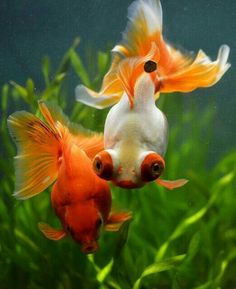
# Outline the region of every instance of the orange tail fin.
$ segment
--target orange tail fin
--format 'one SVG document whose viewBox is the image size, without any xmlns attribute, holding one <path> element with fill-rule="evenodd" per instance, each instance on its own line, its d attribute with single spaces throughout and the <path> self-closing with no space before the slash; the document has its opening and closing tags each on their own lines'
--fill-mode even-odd
<svg viewBox="0 0 236 289">
<path fill-rule="evenodd" d="M 196 56 L 189 53 L 183 52 L 175 48 L 164 39 L 162 33 L 162 9 L 160 0 L 136 0 L 130 6 L 128 10 L 128 23 L 122 37 L 122 41 L 113 48 L 113 61 L 110 69 L 104 78 L 102 87 L 99 93 L 97 93 L 80 84 L 76 89 L 76 99 L 79 101 L 96 108 L 104 108 L 112 105 L 118 102 L 123 93 L 124 89 L 117 73 L 119 64 L 123 59 L 129 59 L 146 56 L 154 43 L 158 49 L 158 53 L 154 56 L 153 60 L 157 63 L 156 75 L 158 80 L 155 92 L 155 99 L 157 99 L 160 92 L 166 93 L 175 92 L 189 92 L 201 87 L 208 87 L 217 83 L 229 68 L 228 58 L 230 50 L 226 44 L 220 47 L 217 59 L 213 62 L 201 49 Z M 125 85 L 132 86 L 132 81 Z"/>
<path fill-rule="evenodd" d="M 8 117 L 8 125 L 10 133 L 17 146 L 17 155 L 15 159 L 16 181 L 14 197 L 21 199 L 27 199 L 43 191 L 57 178 L 58 168 L 58 162 L 60 157 L 61 145 L 61 137 L 58 131 L 53 127 L 48 126 L 37 117 L 25 111 L 19 111 Z"/>
</svg>

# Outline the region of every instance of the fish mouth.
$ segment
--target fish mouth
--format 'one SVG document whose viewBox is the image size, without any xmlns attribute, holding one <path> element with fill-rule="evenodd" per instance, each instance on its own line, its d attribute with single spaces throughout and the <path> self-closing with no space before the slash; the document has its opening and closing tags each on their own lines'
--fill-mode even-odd
<svg viewBox="0 0 236 289">
<path fill-rule="evenodd" d="M 90 254 L 95 252 L 97 251 L 99 247 L 97 242 L 95 241 L 91 241 L 90 243 L 82 244 L 81 249 L 82 252 L 86 254 Z"/>
<path fill-rule="evenodd" d="M 115 183 L 115 184 L 120 187 L 129 189 L 136 188 L 140 187 L 141 186 L 129 180 L 123 180 L 121 181 Z"/>
</svg>

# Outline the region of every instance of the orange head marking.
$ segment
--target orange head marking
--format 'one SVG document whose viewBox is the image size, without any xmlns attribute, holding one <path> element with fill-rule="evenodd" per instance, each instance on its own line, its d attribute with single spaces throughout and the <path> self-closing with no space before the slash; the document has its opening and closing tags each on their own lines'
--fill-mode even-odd
<svg viewBox="0 0 236 289">
<path fill-rule="evenodd" d="M 147 182 L 152 181 L 160 177 L 160 176 L 164 170 L 165 166 L 165 164 L 164 160 L 159 154 L 155 153 L 149 153 L 144 159 L 141 165 L 141 177 L 144 182 Z"/>
<path fill-rule="evenodd" d="M 102 151 L 96 155 L 93 161 L 93 168 L 96 174 L 101 178 L 106 180 L 110 180 L 112 179 L 113 171 L 113 163 L 112 159 L 110 155 L 107 151 Z"/>
<path fill-rule="evenodd" d="M 81 248 L 82 252 L 86 253 L 91 253 L 95 252 L 98 248 L 98 243 L 97 241 L 99 237 L 101 227 L 103 220 L 101 215 L 98 210 L 94 205 L 94 202 L 90 200 L 81 204 L 68 205 L 66 208 L 65 219 L 65 223 L 64 225 L 65 229 L 71 236 L 75 241 L 81 244 Z"/>
<path fill-rule="evenodd" d="M 152 42 L 149 48 L 149 52 L 145 55 L 141 55 L 125 58 L 119 62 L 118 68 L 117 75 L 122 84 L 123 88 L 127 94 L 130 104 L 131 110 L 134 106 L 135 88 L 136 83 L 139 78 L 144 72 L 149 73 L 152 80 L 155 84 L 157 83 L 159 78 L 157 72 L 158 66 L 158 62 L 160 58 L 160 53 L 158 48 L 156 44 Z"/>
</svg>

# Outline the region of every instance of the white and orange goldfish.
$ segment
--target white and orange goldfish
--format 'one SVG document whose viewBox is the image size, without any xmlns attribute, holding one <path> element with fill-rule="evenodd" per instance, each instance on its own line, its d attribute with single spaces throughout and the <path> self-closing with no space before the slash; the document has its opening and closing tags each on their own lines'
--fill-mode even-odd
<svg viewBox="0 0 236 289">
<path fill-rule="evenodd" d="M 90 106 L 98 108 L 104 108 L 112 105 L 118 102 L 124 93 L 124 83 L 118 75 L 119 65 L 123 58 L 142 57 L 146 57 L 153 45 L 157 46 L 152 60 L 156 65 L 155 75 L 153 75 L 154 91 L 154 98 L 157 99 L 160 93 L 183 92 L 189 92 L 201 87 L 208 87 L 213 85 L 218 82 L 231 65 L 227 62 L 230 50 L 227 45 L 222 45 L 219 50 L 217 59 L 213 61 L 200 49 L 196 56 L 191 55 L 193 54 L 184 53 L 176 49 L 165 41 L 162 34 L 162 8 L 159 0 L 137 0 L 132 3 L 128 10 L 128 24 L 123 34 L 123 38 L 120 44 L 115 46 L 113 50 L 113 60 L 110 69 L 104 78 L 100 92 L 98 93 L 82 85 L 76 86 L 76 99 Z M 134 88 L 133 79 L 129 85 Z"/>
<path fill-rule="evenodd" d="M 113 60 L 110 69 L 104 78 L 101 90 L 98 94 L 82 85 L 76 87 L 76 97 L 78 101 L 97 108 L 102 108 L 114 105 L 107 116 L 104 131 L 104 143 L 105 151 L 100 152 L 94 159 L 94 169 L 98 176 L 107 180 L 111 180 L 120 187 L 129 188 L 141 187 L 147 182 L 155 180 L 161 185 L 171 189 L 184 185 L 188 180 L 165 181 L 159 178 L 165 167 L 164 156 L 168 141 L 168 124 L 164 115 L 154 104 L 161 91 L 165 93 L 178 91 L 185 92 L 191 91 L 199 87 L 207 87 L 212 85 L 220 79 L 230 66 L 228 62 L 229 48 L 226 44 L 220 47 L 217 60 L 213 62 L 201 49 L 195 58 L 175 49 L 164 40 L 162 34 L 162 8 L 159 0 L 136 0 L 129 8 L 128 15 L 129 21 L 120 44 L 115 46 L 113 50 Z"/>
<path fill-rule="evenodd" d="M 105 150 L 96 155 L 93 162 L 95 171 L 99 177 L 112 181 L 116 185 L 125 188 L 136 188 L 144 186 L 145 183 L 156 180 L 157 183 L 170 189 L 182 186 L 188 181 L 183 179 L 172 181 L 163 180 L 159 179 L 164 170 L 165 166 L 164 155 L 167 147 L 168 139 L 168 124 L 165 115 L 156 107 L 154 98 L 155 88 L 155 83 L 152 81 L 156 71 L 155 64 L 152 59 L 155 54 L 156 48 L 155 45 L 147 56 L 143 57 L 128 58 L 121 61 L 119 65 L 118 76 L 124 87 L 124 92 L 119 102 L 111 108 L 106 119 L 104 131 L 104 142 Z"/>
<path fill-rule="evenodd" d="M 60 220 L 62 227 L 61 229 L 55 229 L 44 223 L 39 223 L 39 228 L 47 238 L 54 240 L 58 240 L 68 235 L 81 245 L 81 250 L 85 253 L 90 253 L 95 252 L 98 248 L 98 239 L 102 225 L 106 230 L 117 231 L 124 222 L 132 217 L 130 212 L 111 213 L 111 193 L 107 182 L 97 177 L 92 168 L 91 158 L 103 148 L 103 139 L 101 135 L 86 132 L 80 127 L 71 125 L 68 119 L 56 108 L 40 102 L 39 106 L 42 114 L 47 122 L 44 122 L 32 114 L 24 111 L 17 112 L 11 115 L 8 119 L 8 124 L 10 132 L 17 146 L 17 155 L 15 158 L 16 180 L 16 189 L 14 196 L 19 199 L 27 199 L 43 191 L 55 181 L 52 189 L 51 198 L 51 202 L 57 216 Z"/>
</svg>

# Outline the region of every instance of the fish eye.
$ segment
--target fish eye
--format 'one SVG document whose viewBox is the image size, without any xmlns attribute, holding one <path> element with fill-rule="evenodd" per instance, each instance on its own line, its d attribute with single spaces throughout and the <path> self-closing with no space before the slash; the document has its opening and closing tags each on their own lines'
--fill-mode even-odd
<svg viewBox="0 0 236 289">
<path fill-rule="evenodd" d="M 94 168 L 97 173 L 100 173 L 102 169 L 102 163 L 101 159 L 97 158 L 94 160 Z"/>
<path fill-rule="evenodd" d="M 159 154 L 155 153 L 149 153 L 144 159 L 141 165 L 141 177 L 143 181 L 147 182 L 152 181 L 158 178 L 163 172 L 165 167 L 165 163 L 163 159 Z"/>
<path fill-rule="evenodd" d="M 151 170 L 153 175 L 158 174 L 162 172 L 162 168 L 160 164 L 161 163 L 155 162 L 157 163 L 153 163 L 151 167 Z"/>
<path fill-rule="evenodd" d="M 96 155 L 93 161 L 93 167 L 94 171 L 99 177 L 104 179 L 106 180 L 110 180 L 112 179 L 113 171 L 113 164 L 112 159 L 109 153 L 105 151 L 103 151 Z"/>
<path fill-rule="evenodd" d="M 66 228 L 66 229 L 70 234 L 72 237 L 74 236 L 74 232 L 71 227 L 67 225 Z"/>
<path fill-rule="evenodd" d="M 97 218 L 96 225 L 97 228 L 101 227 L 102 223 L 103 223 L 102 218 L 99 218 L 98 220 Z"/>
<path fill-rule="evenodd" d="M 144 67 L 144 71 L 148 73 L 150 73 L 156 70 L 157 68 L 157 63 L 151 60 L 150 60 L 146 62 L 145 61 Z"/>
</svg>

